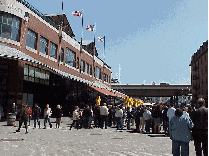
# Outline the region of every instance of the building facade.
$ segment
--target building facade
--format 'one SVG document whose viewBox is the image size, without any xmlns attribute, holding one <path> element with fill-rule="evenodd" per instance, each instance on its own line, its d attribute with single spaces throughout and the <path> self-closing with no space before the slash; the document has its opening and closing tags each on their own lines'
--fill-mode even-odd
<svg viewBox="0 0 209 156">
<path fill-rule="evenodd" d="M 82 46 L 79 42 L 74 39 L 75 36 L 72 30 L 65 14 L 50 15 L 44 15 L 24 0 L 0 0 L 0 73 L 1 77 L 0 82 L 0 103 L 6 114 L 14 101 L 20 108 L 22 103 L 26 103 L 33 108 L 35 103 L 39 104 L 43 109 L 48 102 L 51 105 L 52 109 L 58 104 L 62 105 L 63 109 L 67 112 L 75 105 L 81 105 L 93 103 L 98 95 L 103 96 L 105 100 L 114 97 L 122 98 L 124 95 L 111 89 L 111 68 L 103 61 L 99 58 L 97 52 L 92 53 L 92 43 L 88 46 Z M 91 46 L 91 50 L 87 48 Z"/>
<path fill-rule="evenodd" d="M 208 41 L 207 41 L 203 43 L 197 51 L 197 52 L 192 55 L 191 60 L 190 67 L 191 65 L 191 76 L 192 94 L 192 105 L 193 103 L 194 107 L 197 102 L 198 98 L 199 98 L 201 97 L 205 99 L 207 106 L 208 104 Z"/>
</svg>

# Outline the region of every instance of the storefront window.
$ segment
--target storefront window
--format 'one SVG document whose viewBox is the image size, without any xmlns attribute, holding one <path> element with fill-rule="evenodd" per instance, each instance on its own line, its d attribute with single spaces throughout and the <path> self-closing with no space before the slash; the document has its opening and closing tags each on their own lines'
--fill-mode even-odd
<svg viewBox="0 0 209 156">
<path fill-rule="evenodd" d="M 20 42 L 19 41 L 20 39 L 19 38 L 20 20 L 20 18 L 10 14 L 3 12 L 1 12 L 0 15 L 0 36 L 4 38 L 6 38 Z"/>
<path fill-rule="evenodd" d="M 65 63 L 71 65 L 69 66 L 75 67 L 75 59 L 76 57 L 75 52 L 71 51 L 70 49 L 66 48 L 65 59 Z"/>
<path fill-rule="evenodd" d="M 50 56 L 56 59 L 57 59 L 57 45 L 51 42 L 50 43 Z"/>
<path fill-rule="evenodd" d="M 39 52 L 41 52 L 47 55 L 48 49 L 48 40 L 41 36 L 40 35 L 39 48 Z"/>
<path fill-rule="evenodd" d="M 37 40 L 36 37 L 37 39 L 37 34 L 31 30 L 29 28 L 27 32 L 27 37 L 26 46 L 33 48 L 33 49 L 37 49 L 36 46 L 37 41 L 36 43 Z"/>
</svg>

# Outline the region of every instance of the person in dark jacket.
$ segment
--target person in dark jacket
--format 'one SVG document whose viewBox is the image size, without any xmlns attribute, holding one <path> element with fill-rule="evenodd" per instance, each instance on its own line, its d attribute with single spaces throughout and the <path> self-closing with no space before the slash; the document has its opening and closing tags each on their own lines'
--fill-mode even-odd
<svg viewBox="0 0 209 156">
<path fill-rule="evenodd" d="M 205 100 L 203 98 L 199 98 L 198 101 L 198 106 L 196 106 L 200 109 L 197 109 L 191 117 L 192 121 L 194 122 L 194 126 L 192 130 L 192 135 L 194 140 L 194 144 L 196 153 L 197 156 L 201 156 L 202 154 L 202 149 L 203 151 L 204 156 L 207 156 L 208 154 L 208 108 L 205 107 Z M 202 148 L 201 146 L 202 143 Z"/>
<path fill-rule="evenodd" d="M 60 106 L 61 105 L 57 105 L 56 109 L 55 109 L 56 123 L 56 129 L 58 127 L 59 128 L 61 120 L 62 114 L 62 110 Z"/>
<path fill-rule="evenodd" d="M 166 106 L 164 106 L 164 109 L 162 114 L 163 116 L 162 121 L 163 119 L 163 128 L 166 135 L 168 135 L 168 130 L 169 120 L 167 115 L 168 107 Z"/>
<path fill-rule="evenodd" d="M 100 127 L 99 120 L 100 114 L 100 110 L 99 106 L 95 105 L 93 112 L 94 116 L 94 126 L 95 128 L 99 128 Z"/>
<path fill-rule="evenodd" d="M 162 113 L 160 107 L 160 105 L 157 105 L 157 106 L 152 113 L 152 115 L 154 122 L 154 133 L 160 133 L 160 126 L 162 122 Z"/>
<path fill-rule="evenodd" d="M 115 115 L 116 111 L 116 107 L 114 105 L 112 111 L 113 121 L 113 125 L 116 126 L 116 120 L 117 122 Z"/>
<path fill-rule="evenodd" d="M 28 127 L 27 123 L 29 118 L 29 111 L 26 104 L 24 104 L 23 103 L 22 108 L 18 113 L 20 114 L 18 114 L 19 118 L 19 127 L 17 131 L 16 129 L 16 132 L 20 132 L 20 129 L 22 125 L 22 123 L 24 123 L 26 131 L 26 135 L 28 132 Z"/>
<path fill-rule="evenodd" d="M 113 118 L 113 114 L 112 111 L 113 113 L 112 106 L 109 106 L 108 113 L 109 111 L 108 118 L 108 126 L 111 127 L 112 125 Z"/>
<path fill-rule="evenodd" d="M 136 130 L 139 130 L 140 120 L 140 107 L 137 107 L 137 109 L 135 113 L 135 118 L 136 126 Z"/>
<path fill-rule="evenodd" d="M 133 117 L 133 116 L 130 110 L 130 107 L 127 107 L 127 121 L 128 119 L 127 124 L 127 129 L 130 130 L 130 126 L 131 120 Z"/>
<path fill-rule="evenodd" d="M 84 128 L 89 129 L 90 129 L 91 126 L 90 123 L 91 111 L 89 106 L 87 105 L 83 112 L 84 122 Z"/>
<path fill-rule="evenodd" d="M 39 126 L 40 129 L 40 123 L 39 119 L 41 114 L 41 108 L 36 104 L 35 103 L 35 107 L 33 111 L 34 127 L 35 129 L 36 127 L 36 120 Z"/>
</svg>

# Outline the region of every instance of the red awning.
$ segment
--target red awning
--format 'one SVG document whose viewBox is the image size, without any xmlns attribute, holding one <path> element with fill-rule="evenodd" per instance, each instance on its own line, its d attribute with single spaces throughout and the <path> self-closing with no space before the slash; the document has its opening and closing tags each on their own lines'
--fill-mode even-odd
<svg viewBox="0 0 209 156">
<path fill-rule="evenodd" d="M 118 93 L 109 91 L 105 89 L 98 88 L 98 87 L 88 85 L 90 86 L 90 87 L 101 93 L 106 95 L 115 96 L 123 98 L 125 98 L 125 95 Z"/>
</svg>

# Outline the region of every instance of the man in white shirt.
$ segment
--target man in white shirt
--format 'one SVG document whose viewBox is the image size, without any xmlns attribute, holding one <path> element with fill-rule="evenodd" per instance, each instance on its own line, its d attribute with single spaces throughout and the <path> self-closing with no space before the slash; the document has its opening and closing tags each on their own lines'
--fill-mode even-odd
<svg viewBox="0 0 209 156">
<path fill-rule="evenodd" d="M 123 113 L 122 106 L 117 106 L 115 115 L 117 122 L 117 130 L 119 130 L 119 126 L 122 131 L 122 121 Z"/>
<path fill-rule="evenodd" d="M 169 118 L 169 122 L 175 115 L 175 110 L 176 110 L 173 106 L 173 104 L 170 104 L 170 106 L 167 112 L 167 117 Z"/>
<path fill-rule="evenodd" d="M 106 105 L 106 103 L 104 103 L 102 107 L 101 105 L 100 111 L 101 121 L 101 129 L 103 129 L 104 123 L 105 121 L 105 129 L 107 129 L 107 124 L 108 126 L 107 119 L 107 115 L 109 114 L 108 109 Z"/>
<path fill-rule="evenodd" d="M 170 123 L 171 119 L 175 116 L 175 110 L 176 110 L 173 106 L 173 104 L 170 104 L 169 108 L 167 112 L 167 116 L 169 120 L 169 124 L 168 128 L 169 126 L 168 131 L 168 135 L 172 135 L 170 133 Z"/>
</svg>

